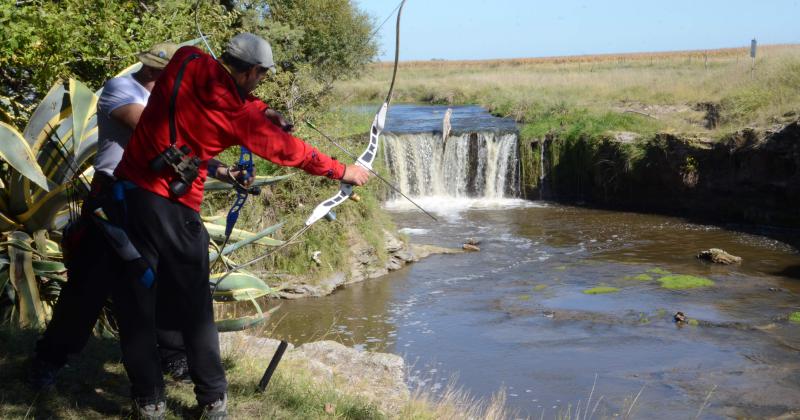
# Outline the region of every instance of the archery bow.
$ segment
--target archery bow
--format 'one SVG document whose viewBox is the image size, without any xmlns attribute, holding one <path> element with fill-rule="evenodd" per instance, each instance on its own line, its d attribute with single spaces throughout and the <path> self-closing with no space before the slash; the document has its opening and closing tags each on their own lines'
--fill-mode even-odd
<svg viewBox="0 0 800 420">
<path fill-rule="evenodd" d="M 396 27 L 396 39 L 394 65 L 390 86 L 385 100 L 378 110 L 373 120 L 370 132 L 370 141 L 366 148 L 354 163 L 374 173 L 372 166 L 376 156 L 379 144 L 379 137 L 384 128 L 386 117 L 394 86 L 399 62 L 400 24 L 402 12 L 406 0 L 402 0 L 398 9 Z M 340 182 L 339 192 L 332 197 L 321 202 L 306 220 L 304 226 L 300 229 L 281 245 L 260 256 L 238 265 L 229 268 L 214 285 L 213 293 L 222 281 L 234 272 L 263 260 L 292 243 L 312 226 L 316 222 L 330 213 L 332 209 L 341 204 L 353 194 L 353 185 L 345 182 Z M 432 217 L 429 213 L 424 212 Z"/>
</svg>

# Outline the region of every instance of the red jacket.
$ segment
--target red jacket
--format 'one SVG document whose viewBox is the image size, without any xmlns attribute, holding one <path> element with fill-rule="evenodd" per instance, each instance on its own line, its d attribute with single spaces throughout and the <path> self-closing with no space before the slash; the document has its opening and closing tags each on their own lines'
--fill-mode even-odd
<svg viewBox="0 0 800 420">
<path fill-rule="evenodd" d="M 142 188 L 179 202 L 198 212 L 202 201 L 208 161 L 230 146 L 243 145 L 256 154 L 279 165 L 297 167 L 313 175 L 322 175 L 335 179 L 342 179 L 345 165 L 326 155 L 301 140 L 286 133 L 263 115 L 268 105 L 251 95 L 242 100 L 232 77 L 224 67 L 210 56 L 195 47 L 183 47 L 177 51 L 156 83 L 138 124 L 114 173 L 116 177 L 129 180 Z M 176 146 L 187 145 L 201 160 L 199 175 L 187 193 L 180 197 L 171 197 L 168 185 L 172 178 L 170 169 L 157 174 L 149 168 L 149 162 L 170 145 L 169 124 L 169 106 L 176 77 L 180 67 L 190 54 L 200 55 L 186 66 L 175 104 Z"/>
</svg>

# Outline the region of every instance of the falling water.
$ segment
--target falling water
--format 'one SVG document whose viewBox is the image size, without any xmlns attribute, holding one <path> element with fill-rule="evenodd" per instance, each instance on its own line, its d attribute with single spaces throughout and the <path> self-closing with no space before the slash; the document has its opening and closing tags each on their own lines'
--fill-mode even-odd
<svg viewBox="0 0 800 420">
<path fill-rule="evenodd" d="M 546 174 L 545 156 L 545 152 L 546 142 L 544 138 L 541 142 L 539 149 L 540 153 L 540 158 L 539 163 L 540 161 L 539 182 L 539 199 L 542 200 L 543 198 L 544 183 Z"/>
<path fill-rule="evenodd" d="M 517 143 L 517 135 L 513 133 L 499 133 L 488 131 L 481 131 L 450 136 L 444 145 L 440 135 L 431 133 L 409 134 L 397 135 L 387 134 L 384 139 L 384 149 L 385 159 L 393 177 L 403 192 L 418 197 L 435 196 L 444 197 L 497 199 L 507 197 L 517 197 L 519 193 L 519 163 Z"/>
</svg>

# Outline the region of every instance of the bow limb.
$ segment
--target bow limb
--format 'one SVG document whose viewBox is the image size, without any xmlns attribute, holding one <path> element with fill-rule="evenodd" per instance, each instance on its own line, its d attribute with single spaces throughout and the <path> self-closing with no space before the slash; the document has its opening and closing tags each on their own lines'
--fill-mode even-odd
<svg viewBox="0 0 800 420">
<path fill-rule="evenodd" d="M 400 5 L 398 11 L 396 27 L 396 39 L 394 63 L 393 71 L 389 89 L 385 100 L 378 110 L 374 118 L 370 131 L 370 142 L 355 163 L 372 172 L 372 166 L 378 151 L 380 135 L 383 131 L 396 79 L 399 61 L 400 22 L 402 13 L 406 0 L 403 0 Z M 319 204 L 314 210 L 305 223 L 306 227 L 310 226 L 317 221 L 330 213 L 332 209 L 341 204 L 353 194 L 353 185 L 345 182 L 341 182 L 339 192 L 335 195 Z"/>
<path fill-rule="evenodd" d="M 372 170 L 372 166 L 378 151 L 380 134 L 382 133 L 388 109 L 388 104 L 386 101 L 381 107 L 375 116 L 370 131 L 370 141 L 366 148 L 358 158 L 356 164 L 363 167 L 368 170 Z M 346 201 L 353 193 L 354 185 L 341 181 L 339 190 L 335 195 L 319 204 L 306 221 L 304 225 L 309 226 L 330 213 L 332 209 Z"/>
</svg>

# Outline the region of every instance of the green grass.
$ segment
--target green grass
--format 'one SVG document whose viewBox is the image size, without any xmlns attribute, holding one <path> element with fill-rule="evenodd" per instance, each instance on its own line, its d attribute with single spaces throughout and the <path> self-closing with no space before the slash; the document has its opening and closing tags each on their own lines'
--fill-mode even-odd
<svg viewBox="0 0 800 420">
<path fill-rule="evenodd" d="M 674 290 L 685 290 L 712 286 L 715 284 L 712 280 L 705 278 L 688 275 L 670 275 L 659 278 L 658 280 L 663 288 Z"/>
<path fill-rule="evenodd" d="M 800 312 L 793 312 L 789 317 L 789 321 L 795 323 L 800 323 Z"/>
<path fill-rule="evenodd" d="M 24 383 L 27 372 L 27 359 L 33 348 L 37 335 L 36 331 L 0 328 L 0 418 L 63 418 L 72 419 L 95 418 L 128 418 L 130 405 L 128 381 L 121 364 L 117 341 L 109 339 L 92 339 L 84 352 L 60 372 L 55 390 L 37 394 Z M 328 386 L 315 384 L 301 372 L 282 364 L 273 378 L 265 395 L 257 391 L 257 384 L 269 360 L 238 358 L 225 360 L 229 386 L 229 410 L 233 418 L 269 418 L 274 419 L 327 418 L 332 417 L 325 412 L 325 404 L 333 404 L 336 408 L 335 419 L 379 419 L 387 417 L 375 405 L 362 398 L 352 396 Z M 169 383 L 167 387 L 167 400 L 171 418 L 181 418 L 194 412 L 195 403 L 192 385 Z"/>
<path fill-rule="evenodd" d="M 396 412 L 385 412 L 367 398 L 360 396 L 347 384 L 321 382 L 305 367 L 304 362 L 284 358 L 272 379 L 266 393 L 257 391 L 257 384 L 270 360 L 243 354 L 230 354 L 223 359 L 229 384 L 229 415 L 233 418 L 302 419 L 434 419 L 444 418 L 463 419 L 475 418 L 500 419 L 507 417 L 503 408 L 505 401 L 501 398 L 486 402 L 478 401 L 453 388 L 447 388 L 440 399 L 422 390 L 415 392 L 407 402 L 401 402 Z M 0 325 L 0 418 L 123 419 L 130 417 L 129 383 L 121 363 L 118 343 L 112 339 L 91 338 L 84 351 L 59 373 L 55 389 L 47 392 L 36 393 L 26 385 L 28 359 L 39 333 Z M 167 382 L 168 419 L 195 418 L 196 410 L 192 385 Z"/>
<path fill-rule="evenodd" d="M 520 130 L 521 139 L 529 139 L 542 138 L 546 134 L 552 132 L 559 132 L 561 137 L 568 140 L 573 140 L 584 136 L 591 137 L 598 137 L 606 133 L 623 131 L 634 132 L 649 136 L 653 135 L 660 127 L 650 119 L 634 114 L 623 114 L 607 111 L 578 108 L 557 107 L 538 111 L 529 112 L 522 117 L 523 124 Z"/>
<path fill-rule="evenodd" d="M 593 295 L 605 294 L 616 293 L 620 291 L 620 289 L 615 287 L 605 286 L 600 286 L 589 289 L 583 291 L 584 294 Z"/>
</svg>

